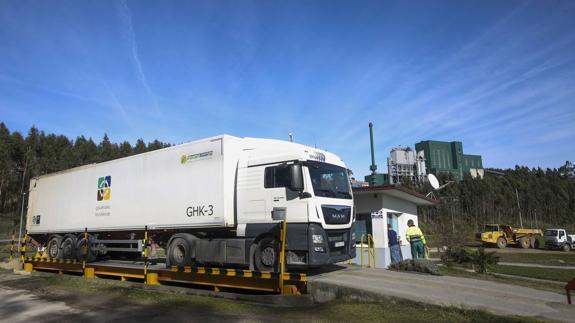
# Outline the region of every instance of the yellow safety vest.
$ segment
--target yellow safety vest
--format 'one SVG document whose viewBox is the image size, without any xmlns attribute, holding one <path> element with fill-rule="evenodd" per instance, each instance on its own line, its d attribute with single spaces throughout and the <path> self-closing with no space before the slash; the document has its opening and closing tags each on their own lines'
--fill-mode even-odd
<svg viewBox="0 0 575 323">
<path fill-rule="evenodd" d="M 409 242 L 422 241 L 423 244 L 427 244 L 424 236 L 422 232 L 419 228 L 415 226 L 411 226 L 410 228 L 409 226 L 406 232 L 406 237 Z"/>
</svg>

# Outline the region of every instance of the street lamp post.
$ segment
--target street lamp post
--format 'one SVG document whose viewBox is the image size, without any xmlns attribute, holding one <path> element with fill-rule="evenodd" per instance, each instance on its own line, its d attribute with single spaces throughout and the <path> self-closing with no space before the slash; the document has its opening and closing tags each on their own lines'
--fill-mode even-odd
<svg viewBox="0 0 575 323">
<path fill-rule="evenodd" d="M 19 237 L 18 241 L 19 245 L 19 247 L 22 241 L 22 230 L 23 220 L 24 210 L 25 198 L 27 193 L 23 191 L 22 196 L 22 200 L 21 204 L 22 204 L 21 208 L 21 212 L 19 228 Z"/>
</svg>

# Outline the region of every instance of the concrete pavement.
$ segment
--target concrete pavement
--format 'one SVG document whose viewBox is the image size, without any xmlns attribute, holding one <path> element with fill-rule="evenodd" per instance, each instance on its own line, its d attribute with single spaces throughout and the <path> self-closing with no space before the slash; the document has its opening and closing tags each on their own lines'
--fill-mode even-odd
<svg viewBox="0 0 575 323">
<path fill-rule="evenodd" d="M 382 270 L 362 269 L 356 266 L 346 266 L 345 269 L 311 277 L 309 277 L 309 291 L 319 302 L 341 297 L 350 297 L 372 299 L 383 299 L 395 297 L 428 304 L 454 306 L 465 308 L 481 309 L 499 315 L 512 315 L 529 316 L 562 321 L 575 321 L 575 305 L 567 305 L 565 295 L 518 286 L 504 284 L 488 281 L 446 276 L 438 276 Z"/>
</svg>

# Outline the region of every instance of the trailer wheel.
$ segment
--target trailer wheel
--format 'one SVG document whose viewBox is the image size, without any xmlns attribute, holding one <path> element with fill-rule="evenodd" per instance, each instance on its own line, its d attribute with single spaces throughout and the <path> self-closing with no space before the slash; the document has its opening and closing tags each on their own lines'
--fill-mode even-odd
<svg viewBox="0 0 575 323">
<path fill-rule="evenodd" d="M 507 242 L 505 238 L 501 237 L 500 236 L 497 240 L 497 247 L 501 249 L 503 249 L 507 246 Z"/>
<path fill-rule="evenodd" d="M 526 237 L 524 237 L 519 239 L 519 245 L 524 249 L 528 249 L 530 246 L 530 239 Z"/>
<path fill-rule="evenodd" d="M 168 248 L 168 252 L 167 257 L 168 262 L 167 265 L 172 266 L 182 267 L 191 265 L 191 249 L 188 243 L 184 238 L 179 237 L 173 239 L 170 244 Z"/>
<path fill-rule="evenodd" d="M 61 250 L 62 237 L 59 235 L 53 235 L 48 242 L 47 247 L 47 253 L 49 258 L 55 258 L 53 259 L 62 258 L 62 248 Z"/>
<path fill-rule="evenodd" d="M 572 249 L 571 248 L 569 244 L 564 244 L 562 248 L 562 249 L 564 252 L 568 252 Z"/>
<path fill-rule="evenodd" d="M 61 245 L 61 250 L 62 258 L 67 259 L 74 259 L 76 256 L 76 246 L 77 244 L 76 237 L 71 235 L 68 235 L 64 237 L 64 238 Z"/>
<path fill-rule="evenodd" d="M 80 261 L 86 260 L 86 262 L 92 262 L 96 261 L 97 257 L 97 253 L 94 247 L 93 240 L 95 239 L 90 235 L 88 235 L 88 242 L 86 248 L 86 241 L 83 237 L 77 240 L 76 249 L 76 259 Z"/>
<path fill-rule="evenodd" d="M 258 245 L 255 251 L 254 258 L 255 270 L 262 271 L 273 272 L 276 267 L 277 262 L 279 257 L 279 250 L 278 243 L 276 239 L 272 237 L 266 237 L 259 241 Z"/>
</svg>

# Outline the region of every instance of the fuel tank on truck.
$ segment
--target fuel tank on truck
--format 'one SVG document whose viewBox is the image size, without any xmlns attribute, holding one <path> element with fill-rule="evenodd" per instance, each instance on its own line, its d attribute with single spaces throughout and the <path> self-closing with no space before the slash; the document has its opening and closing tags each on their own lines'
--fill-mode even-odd
<svg viewBox="0 0 575 323">
<path fill-rule="evenodd" d="M 28 233 L 81 232 L 86 228 L 90 231 L 100 231 L 142 229 L 147 225 L 149 229 L 197 227 L 234 227 L 234 184 L 236 168 L 241 142 L 240 138 L 222 135 L 111 161 L 79 167 L 60 172 L 38 177 L 31 180 L 30 187 L 27 220 Z"/>
</svg>

